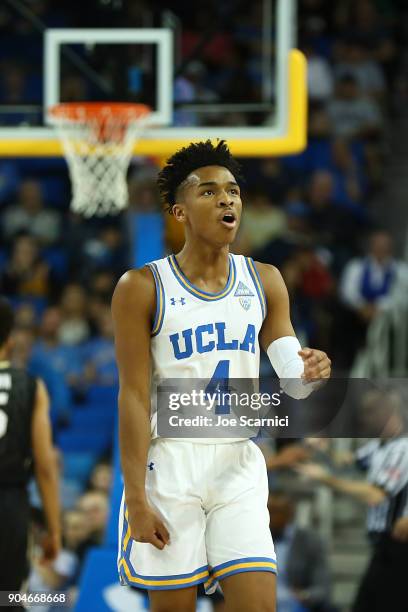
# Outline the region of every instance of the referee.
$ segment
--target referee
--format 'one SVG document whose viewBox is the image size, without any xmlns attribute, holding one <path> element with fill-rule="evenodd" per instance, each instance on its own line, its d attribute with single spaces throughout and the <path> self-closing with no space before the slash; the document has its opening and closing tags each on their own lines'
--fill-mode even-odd
<svg viewBox="0 0 408 612">
<path fill-rule="evenodd" d="M 60 549 L 60 513 L 58 495 L 58 477 L 53 451 L 49 413 L 49 404 L 47 392 L 42 381 L 36 380 L 23 370 L 14 368 L 10 365 L 8 358 L 12 345 L 11 333 L 13 326 L 13 310 L 5 298 L 0 298 L 0 591 L 20 591 L 28 575 L 29 569 L 27 550 L 30 513 L 27 489 L 27 485 L 33 470 L 42 500 L 47 529 L 42 545 L 44 563 L 55 559 Z"/>
<path fill-rule="evenodd" d="M 357 451 L 357 462 L 367 470 L 367 481 L 360 481 L 337 478 L 320 465 L 310 464 L 301 465 L 296 469 L 301 473 L 367 504 L 368 508 L 367 521 L 367 528 L 373 551 L 370 562 L 361 583 L 351 612 L 408 612 L 408 438 L 406 436 L 401 408 L 401 399 L 398 395 L 375 390 L 369 393 L 365 400 L 364 410 L 377 425 L 386 416 L 380 439 L 373 440 Z"/>
</svg>

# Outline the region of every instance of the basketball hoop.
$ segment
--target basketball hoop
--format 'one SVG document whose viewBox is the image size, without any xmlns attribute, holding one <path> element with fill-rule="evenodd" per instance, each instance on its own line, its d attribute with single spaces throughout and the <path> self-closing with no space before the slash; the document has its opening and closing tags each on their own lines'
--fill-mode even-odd
<svg viewBox="0 0 408 612">
<path fill-rule="evenodd" d="M 135 142 L 140 138 L 151 110 L 148 106 L 142 104 L 122 103 L 86 102 L 88 103 L 62 103 L 49 108 L 49 121 L 57 129 L 69 167 L 72 184 L 73 196 L 71 206 L 74 211 L 89 217 L 94 215 L 101 216 L 111 213 L 116 213 L 125 208 L 128 202 L 126 175 Z"/>
</svg>

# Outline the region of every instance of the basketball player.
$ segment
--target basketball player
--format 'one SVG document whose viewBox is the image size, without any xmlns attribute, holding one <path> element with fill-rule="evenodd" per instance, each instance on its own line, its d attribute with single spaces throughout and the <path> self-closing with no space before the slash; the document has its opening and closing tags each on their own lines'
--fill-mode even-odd
<svg viewBox="0 0 408 612">
<path fill-rule="evenodd" d="M 118 567 L 122 583 L 148 589 L 152 611 L 157 612 L 189 612 L 195 610 L 197 584 L 204 583 L 207 593 L 212 593 L 220 580 L 228 611 L 239 612 L 274 612 L 276 560 L 270 532 L 267 505 L 268 489 L 265 461 L 259 448 L 250 439 L 175 439 L 155 437 L 155 430 L 151 426 L 150 380 L 191 377 L 200 379 L 259 378 L 259 341 L 267 353 L 279 377 L 285 380 L 285 392 L 297 398 L 306 397 L 312 390 L 315 380 L 330 377 L 330 361 L 324 352 L 301 348 L 290 322 L 288 296 L 282 277 L 273 266 L 253 262 L 250 258 L 229 254 L 229 247 L 236 235 L 241 217 L 240 170 L 223 140 L 214 146 L 208 141 L 190 145 L 175 154 L 159 175 L 159 188 L 177 222 L 184 224 L 186 241 L 181 252 L 125 274 L 117 285 L 112 301 L 117 358 L 120 376 L 119 410 L 120 416 L 120 442 L 124 489 L 120 518 Z"/>
<path fill-rule="evenodd" d="M 30 518 L 28 496 L 26 486 L 33 469 L 43 504 L 47 527 L 47 532 L 43 542 L 43 561 L 50 561 L 56 558 L 60 548 L 60 523 L 57 474 L 51 439 L 51 427 L 48 413 L 49 407 L 48 396 L 44 385 L 40 380 L 36 380 L 24 371 L 11 366 L 8 359 L 12 344 L 11 333 L 13 325 L 13 310 L 5 298 L 0 298 L 0 591 L 20 591 L 28 573 L 27 545 Z"/>
</svg>

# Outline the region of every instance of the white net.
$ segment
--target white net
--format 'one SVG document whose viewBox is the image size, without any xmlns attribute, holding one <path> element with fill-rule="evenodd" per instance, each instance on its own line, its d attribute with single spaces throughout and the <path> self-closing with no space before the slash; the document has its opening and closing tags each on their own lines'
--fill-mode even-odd
<svg viewBox="0 0 408 612">
<path fill-rule="evenodd" d="M 72 194 L 71 209 L 87 217 L 115 214 L 124 209 L 128 203 L 128 193 L 126 176 L 135 142 L 140 138 L 146 124 L 149 112 L 147 108 L 140 105 L 126 105 L 114 104 L 98 107 L 98 111 L 90 113 L 87 105 L 60 104 L 54 112 L 51 108 L 50 121 L 57 129 L 69 168 L 72 185 Z"/>
</svg>

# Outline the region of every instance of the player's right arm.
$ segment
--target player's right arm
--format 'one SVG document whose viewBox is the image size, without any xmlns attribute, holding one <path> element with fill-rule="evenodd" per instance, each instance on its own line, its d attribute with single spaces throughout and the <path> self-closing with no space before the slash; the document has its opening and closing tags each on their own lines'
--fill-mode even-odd
<svg viewBox="0 0 408 612">
<path fill-rule="evenodd" d="M 301 465 L 296 467 L 296 471 L 308 478 L 315 480 L 332 488 L 338 491 L 349 495 L 357 500 L 362 502 L 370 506 L 375 506 L 383 502 L 388 494 L 381 488 L 369 482 L 359 481 L 348 479 L 339 478 L 333 475 L 324 467 L 318 464 L 310 463 Z"/>
<path fill-rule="evenodd" d="M 34 471 L 44 510 L 47 526 L 47 533 L 43 542 L 43 561 L 53 561 L 58 555 L 61 545 L 60 510 L 57 466 L 52 439 L 51 425 L 49 417 L 49 399 L 47 391 L 43 382 L 38 379 L 31 428 L 31 440 L 34 464 Z"/>
<path fill-rule="evenodd" d="M 155 309 L 155 284 L 151 273 L 146 267 L 139 270 L 132 270 L 123 275 L 117 284 L 112 300 L 112 312 L 114 327 L 116 355 L 119 372 L 119 430 L 120 452 L 131 537 L 137 541 L 150 543 L 161 550 L 169 540 L 169 534 L 162 521 L 149 505 L 146 494 L 145 484 L 147 457 L 151 439 L 150 422 L 151 330 Z"/>
</svg>

